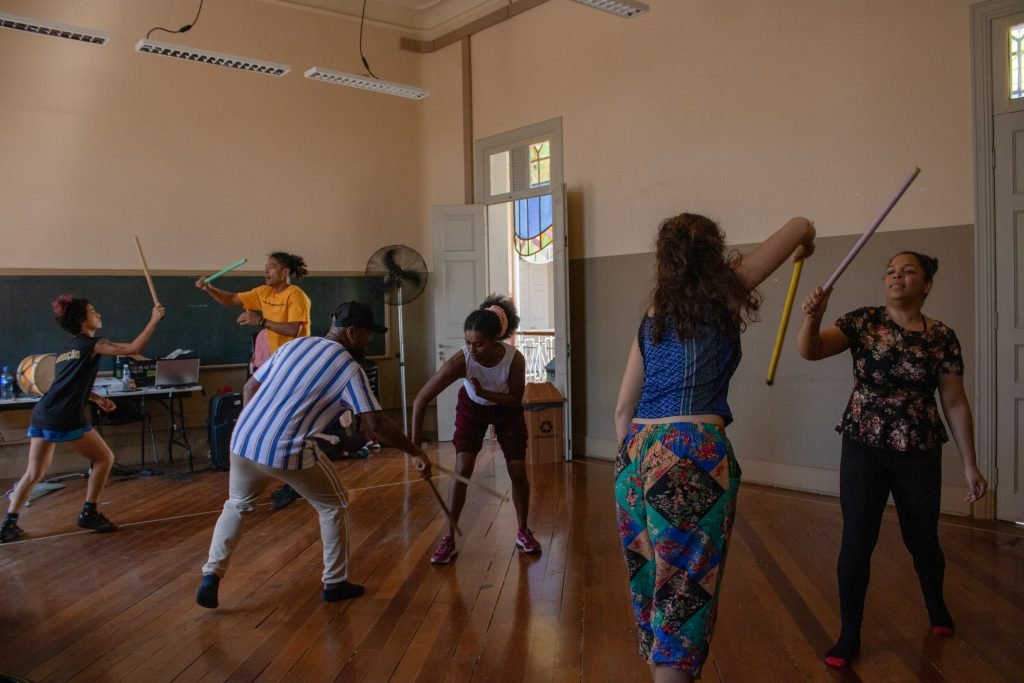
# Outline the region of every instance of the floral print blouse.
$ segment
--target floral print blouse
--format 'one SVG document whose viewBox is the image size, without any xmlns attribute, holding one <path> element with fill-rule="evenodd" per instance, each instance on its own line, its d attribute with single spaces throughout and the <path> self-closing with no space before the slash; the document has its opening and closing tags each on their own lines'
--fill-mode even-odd
<svg viewBox="0 0 1024 683">
<path fill-rule="evenodd" d="M 914 451 L 934 448 L 949 440 L 946 430 L 940 419 L 935 397 L 940 374 L 963 375 L 964 369 L 960 345 L 954 331 L 939 321 L 926 322 L 924 331 L 908 331 L 892 320 L 884 306 L 859 308 L 840 317 L 835 324 L 848 338 L 853 359 L 854 388 L 845 411 L 836 431 L 864 445 L 892 451 Z"/>
</svg>

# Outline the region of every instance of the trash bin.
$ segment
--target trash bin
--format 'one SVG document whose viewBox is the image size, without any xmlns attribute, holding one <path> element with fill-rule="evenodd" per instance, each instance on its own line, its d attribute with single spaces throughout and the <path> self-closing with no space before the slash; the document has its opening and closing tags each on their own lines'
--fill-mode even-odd
<svg viewBox="0 0 1024 683">
<path fill-rule="evenodd" d="M 564 428 L 563 405 L 565 400 L 557 388 L 550 382 L 528 383 L 525 388 L 523 401 L 526 425 L 529 438 L 527 446 L 527 463 L 532 464 L 540 464 L 560 462 L 564 459 Z"/>
</svg>

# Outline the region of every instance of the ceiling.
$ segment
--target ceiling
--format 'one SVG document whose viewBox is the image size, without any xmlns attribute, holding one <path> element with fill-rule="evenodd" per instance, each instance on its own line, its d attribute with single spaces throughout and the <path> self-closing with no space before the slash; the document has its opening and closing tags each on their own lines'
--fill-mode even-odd
<svg viewBox="0 0 1024 683">
<path fill-rule="evenodd" d="M 432 39 L 510 4 L 511 0 L 366 0 L 366 16 L 368 22 L 391 27 L 407 36 L 422 39 Z M 264 0 L 305 10 L 355 17 L 360 17 L 364 0 Z"/>
</svg>

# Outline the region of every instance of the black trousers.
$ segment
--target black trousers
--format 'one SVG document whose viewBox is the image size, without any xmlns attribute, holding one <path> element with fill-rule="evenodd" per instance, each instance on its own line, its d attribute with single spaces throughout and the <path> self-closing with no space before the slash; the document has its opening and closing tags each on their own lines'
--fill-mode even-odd
<svg viewBox="0 0 1024 683">
<path fill-rule="evenodd" d="M 894 500 L 904 543 L 911 554 L 929 612 L 944 610 L 943 587 L 945 560 L 938 539 L 938 523 L 941 489 L 941 446 L 927 451 L 901 452 L 876 449 L 843 437 L 840 473 L 840 498 L 843 517 L 843 535 L 837 570 L 843 631 L 848 635 L 859 634 L 870 573 L 871 556 L 877 541 L 881 520 L 890 492 Z"/>
</svg>

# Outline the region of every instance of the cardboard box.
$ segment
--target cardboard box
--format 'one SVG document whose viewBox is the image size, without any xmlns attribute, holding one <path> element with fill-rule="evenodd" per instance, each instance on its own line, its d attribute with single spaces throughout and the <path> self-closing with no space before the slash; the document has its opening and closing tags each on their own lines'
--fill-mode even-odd
<svg viewBox="0 0 1024 683">
<path fill-rule="evenodd" d="M 529 438 L 527 446 L 527 463 L 532 464 L 541 464 L 561 462 L 564 457 L 564 415 L 563 406 L 565 399 L 554 385 L 548 381 L 541 383 L 528 383 L 525 388 L 523 401 L 527 431 Z"/>
</svg>

